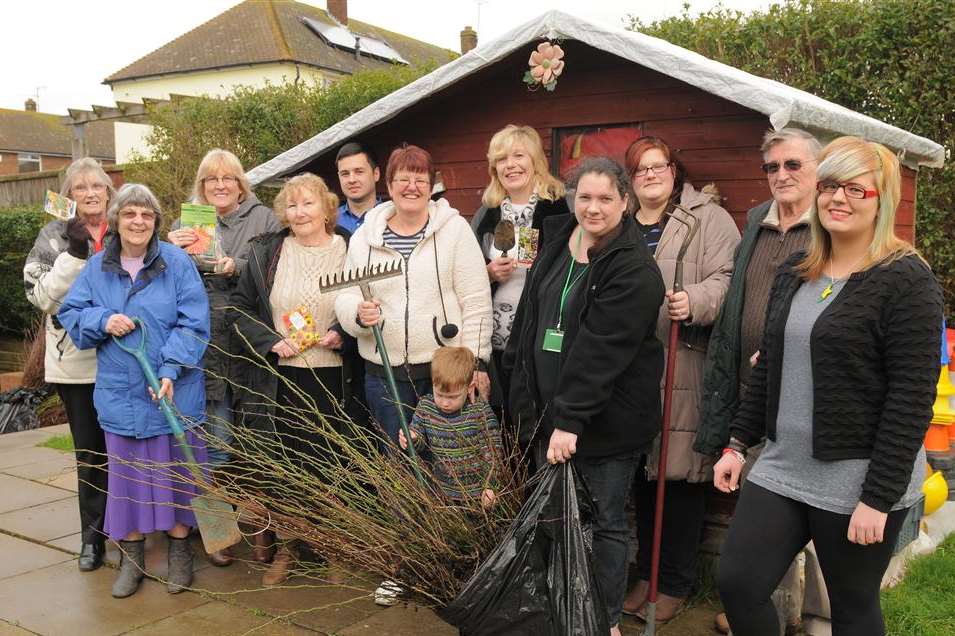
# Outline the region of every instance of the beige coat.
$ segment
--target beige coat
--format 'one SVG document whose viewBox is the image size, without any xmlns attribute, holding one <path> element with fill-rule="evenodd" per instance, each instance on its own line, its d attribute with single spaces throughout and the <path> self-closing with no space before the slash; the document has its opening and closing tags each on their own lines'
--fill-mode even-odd
<svg viewBox="0 0 955 636">
<path fill-rule="evenodd" d="M 714 201 L 719 197 L 697 191 L 686 183 L 679 202 L 698 220 L 699 229 L 684 257 L 683 283 L 690 300 L 691 318 L 680 326 L 679 348 L 676 357 L 666 476 L 668 480 L 711 481 L 712 460 L 692 450 L 698 426 L 707 340 L 728 288 L 733 268 L 734 251 L 740 240 L 740 234 L 731 215 Z M 678 252 L 689 229 L 683 224 L 671 219 L 666 224 L 655 253 L 655 257 L 668 290 L 672 289 Z M 658 317 L 657 336 L 667 346 L 671 324 L 665 300 Z M 660 441 L 658 436 L 648 462 L 648 476 L 656 479 Z"/>
</svg>

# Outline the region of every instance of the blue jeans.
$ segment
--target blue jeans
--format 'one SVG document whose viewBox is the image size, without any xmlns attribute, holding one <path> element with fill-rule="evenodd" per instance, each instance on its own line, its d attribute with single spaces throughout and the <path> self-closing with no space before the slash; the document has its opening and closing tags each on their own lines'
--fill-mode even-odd
<svg viewBox="0 0 955 636">
<path fill-rule="evenodd" d="M 629 495 L 633 477 L 638 465 L 640 453 L 627 453 L 622 455 L 602 458 L 589 458 L 577 457 L 573 461 L 593 500 L 595 508 L 592 560 L 595 577 L 607 607 L 610 627 L 619 624 L 627 584 L 629 531 L 625 507 Z"/>
<path fill-rule="evenodd" d="M 206 420 L 204 427 L 207 434 L 227 445 L 232 445 L 234 438 L 232 427 L 234 423 L 233 400 L 232 388 L 228 384 L 225 389 L 225 395 L 223 400 L 206 400 Z M 216 445 L 214 441 L 210 441 L 207 445 L 209 463 L 211 467 L 218 467 L 226 463 L 230 458 L 229 453 Z"/>
<path fill-rule="evenodd" d="M 380 448 L 384 453 L 388 446 L 388 439 L 394 444 L 398 444 L 398 432 L 400 428 L 400 421 L 394 399 L 388 387 L 387 379 L 366 372 L 365 381 L 365 388 L 367 404 L 371 415 L 378 424 L 384 435 Z M 401 380 L 396 377 L 396 383 L 402 408 L 405 414 L 406 420 L 409 424 L 415 408 L 420 397 L 432 392 L 432 384 L 430 378 L 414 381 Z"/>
</svg>

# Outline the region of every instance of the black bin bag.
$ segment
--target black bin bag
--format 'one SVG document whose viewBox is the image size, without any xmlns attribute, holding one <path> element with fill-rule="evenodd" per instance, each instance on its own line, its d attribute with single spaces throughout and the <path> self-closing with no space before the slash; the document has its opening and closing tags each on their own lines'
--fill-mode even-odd
<svg viewBox="0 0 955 636">
<path fill-rule="evenodd" d="M 524 505 L 499 546 L 492 552 L 452 602 L 440 612 L 442 618 L 458 628 L 463 636 L 531 635 L 536 636 L 605 636 L 609 631 L 609 621 L 604 603 L 596 583 L 591 562 L 592 535 L 591 526 L 593 503 L 571 463 L 547 466 L 542 480 Z"/>
</svg>

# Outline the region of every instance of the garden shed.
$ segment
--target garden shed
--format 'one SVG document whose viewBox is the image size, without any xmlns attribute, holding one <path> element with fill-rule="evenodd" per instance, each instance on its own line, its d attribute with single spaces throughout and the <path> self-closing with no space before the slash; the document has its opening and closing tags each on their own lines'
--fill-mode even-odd
<svg viewBox="0 0 955 636">
<path fill-rule="evenodd" d="M 663 137 L 685 163 L 690 180 L 698 187 L 715 182 L 724 204 L 741 227 L 747 210 L 770 197 L 759 150 L 764 132 L 792 125 L 812 131 L 824 142 L 841 135 L 858 135 L 885 144 L 899 155 L 903 164 L 902 201 L 897 219 L 897 232 L 908 240 L 914 237 L 917 179 L 919 167 L 941 167 L 945 158 L 944 148 L 935 142 L 783 84 L 747 73 L 664 41 L 639 33 L 597 25 L 559 11 L 551 11 L 473 50 L 250 171 L 253 185 L 275 183 L 305 170 L 322 175 L 335 190 L 338 186 L 334 157 L 341 144 L 357 138 L 372 146 L 383 163 L 392 148 L 404 141 L 429 149 L 442 176 L 448 200 L 467 217 L 476 210 L 488 181 L 486 151 L 492 134 L 509 123 L 532 125 L 540 132 L 554 172 L 562 176 L 584 154 L 609 154 L 621 160 L 625 149 L 637 136 L 649 134 Z M 553 90 L 529 90 L 523 79 L 531 52 L 544 40 L 561 44 L 566 65 Z M 735 498 L 725 497 L 713 490 L 708 500 L 708 524 L 703 550 L 716 552 Z"/>
<path fill-rule="evenodd" d="M 552 10 L 465 54 L 252 170 L 249 175 L 254 185 L 273 182 L 307 170 L 323 176 L 337 189 L 334 155 L 343 142 L 358 138 L 372 145 L 383 162 L 392 148 L 405 140 L 430 150 L 441 173 L 449 201 L 465 215 L 474 213 L 487 182 L 486 147 L 494 132 L 509 123 L 533 125 L 541 134 L 554 171 L 562 174 L 583 154 L 611 154 L 622 158 L 623 149 L 638 135 L 652 134 L 664 138 L 679 154 L 697 188 L 711 181 L 718 186 L 724 205 L 742 225 L 746 210 L 770 197 L 758 151 L 764 131 L 791 125 L 812 131 L 824 141 L 849 133 L 885 144 L 899 154 L 904 164 L 902 203 L 897 221 L 899 234 L 911 239 L 914 235 L 917 172 L 920 166 L 940 167 L 944 160 L 944 148 L 940 144 L 775 81 L 761 78 L 642 33 L 593 24 L 565 13 Z M 561 44 L 565 66 L 554 90 L 532 90 L 522 81 L 531 51 L 545 39 Z"/>
</svg>

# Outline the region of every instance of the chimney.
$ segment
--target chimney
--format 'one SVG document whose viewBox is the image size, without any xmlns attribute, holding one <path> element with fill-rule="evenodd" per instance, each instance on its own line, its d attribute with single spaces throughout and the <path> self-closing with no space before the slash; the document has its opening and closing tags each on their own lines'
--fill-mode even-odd
<svg viewBox="0 0 955 636">
<path fill-rule="evenodd" d="M 37 102 L 31 98 L 26 100 L 24 105 L 25 111 L 32 112 L 37 112 Z"/>
<path fill-rule="evenodd" d="M 327 0 L 327 10 L 330 15 L 343 26 L 347 26 L 348 22 L 347 5 L 347 0 Z"/>
<path fill-rule="evenodd" d="M 467 53 L 477 47 L 478 39 L 477 32 L 470 26 L 465 26 L 463 30 L 460 33 L 460 46 L 462 55 Z"/>
</svg>

